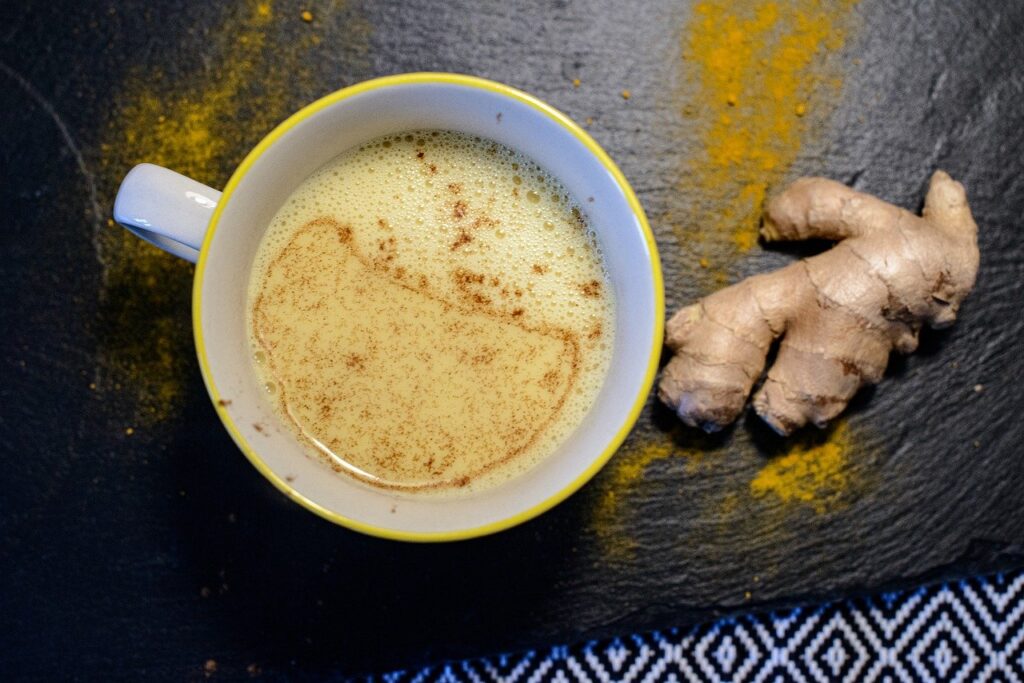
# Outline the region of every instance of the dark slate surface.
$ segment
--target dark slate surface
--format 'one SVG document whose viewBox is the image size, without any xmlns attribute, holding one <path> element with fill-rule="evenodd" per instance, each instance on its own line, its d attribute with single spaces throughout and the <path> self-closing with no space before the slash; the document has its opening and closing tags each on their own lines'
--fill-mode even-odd
<svg viewBox="0 0 1024 683">
<path fill-rule="evenodd" d="M 405 545 L 373 539 L 332 526 L 283 499 L 238 454 L 207 401 L 190 347 L 189 268 L 166 261 L 146 289 L 106 272 L 96 249 L 119 177 L 137 157 L 131 149 L 108 149 L 111 116 L 131 97 L 124 83 L 133 66 L 158 67 L 181 82 L 152 81 L 160 98 L 217 74 L 225 47 L 237 46 L 219 27 L 228 8 L 141 2 L 5 3 L 0 10 L 2 282 L 0 418 L 0 673 L 5 679 L 200 678 L 205 660 L 216 659 L 220 678 L 245 677 L 253 664 L 266 676 L 321 676 L 382 669 L 570 639 L 673 625 L 740 609 L 792 603 L 1024 564 L 1024 459 L 1020 455 L 1024 347 L 1022 343 L 1024 84 L 1024 7 L 1001 2 L 903 4 L 866 0 L 855 10 L 860 25 L 846 50 L 858 58 L 822 140 L 805 148 L 788 175 L 827 174 L 910 207 L 919 207 L 929 171 L 939 165 L 966 183 L 981 230 L 982 273 L 955 329 L 925 336 L 921 353 L 896 363 L 885 385 L 857 399 L 849 424 L 858 434 L 857 473 L 865 483 L 824 514 L 743 498 L 715 507 L 782 447 L 751 419 L 714 441 L 675 429 L 679 447 L 721 455 L 694 468 L 671 459 L 653 463 L 611 529 L 595 527 L 595 510 L 614 479 L 608 470 L 569 501 L 536 521 L 493 537 L 446 546 Z M 473 72 L 530 90 L 580 120 L 593 117 L 591 130 L 631 178 L 659 234 L 670 309 L 701 294 L 663 216 L 700 210 L 701 199 L 676 190 L 678 170 L 694 149 L 670 95 L 688 3 L 530 2 L 487 5 L 425 1 L 316 6 L 325 43 L 275 94 L 285 113 L 331 90 L 378 74 L 431 69 Z M 181 375 L 172 408 L 144 420 L 126 366 L 136 353 Z M 246 112 L 201 179 L 217 186 L 266 130 L 246 127 L 259 116 Z M 278 4 L 264 50 L 289 54 L 303 37 L 298 5 Z M 666 440 L 672 419 L 650 405 L 626 448 Z M 756 248 L 734 264 L 733 278 L 785 263 L 794 252 Z M 626 538 L 631 551 L 609 551 L 608 535 Z"/>
</svg>

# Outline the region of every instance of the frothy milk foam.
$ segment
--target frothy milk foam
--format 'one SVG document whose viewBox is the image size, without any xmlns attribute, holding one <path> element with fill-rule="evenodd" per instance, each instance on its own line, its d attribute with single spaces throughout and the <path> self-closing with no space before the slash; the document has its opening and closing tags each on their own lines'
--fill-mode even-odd
<svg viewBox="0 0 1024 683">
<path fill-rule="evenodd" d="M 276 213 L 260 246 L 250 280 L 248 320 L 255 367 L 281 417 L 318 458 L 376 488 L 456 496 L 496 485 L 538 463 L 570 435 L 591 407 L 609 367 L 614 333 L 615 303 L 596 240 L 566 189 L 528 158 L 492 141 L 444 131 L 419 131 L 380 138 L 344 153 L 310 176 Z"/>
</svg>

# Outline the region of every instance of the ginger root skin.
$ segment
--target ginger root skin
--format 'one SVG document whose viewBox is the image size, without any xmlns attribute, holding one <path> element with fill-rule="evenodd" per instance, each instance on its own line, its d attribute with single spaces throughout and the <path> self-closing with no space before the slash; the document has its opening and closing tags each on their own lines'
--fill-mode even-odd
<svg viewBox="0 0 1024 683">
<path fill-rule="evenodd" d="M 782 337 L 777 356 L 752 402 L 756 413 L 779 434 L 786 436 L 809 422 L 821 428 L 838 415 L 862 386 L 880 382 L 893 349 L 905 354 L 915 351 L 922 324 L 941 329 L 954 323 L 960 305 L 974 285 L 979 263 L 977 232 L 963 186 L 941 170 L 932 175 L 922 217 L 823 177 L 799 179 L 768 203 L 760 235 L 767 241 L 818 238 L 839 241 L 832 249 L 770 273 L 750 277 L 680 310 L 666 324 L 666 345 L 675 353 L 663 371 L 657 395 L 687 424 L 714 433 L 735 420 L 742 413 L 749 393 L 760 377 L 773 339 Z"/>
</svg>

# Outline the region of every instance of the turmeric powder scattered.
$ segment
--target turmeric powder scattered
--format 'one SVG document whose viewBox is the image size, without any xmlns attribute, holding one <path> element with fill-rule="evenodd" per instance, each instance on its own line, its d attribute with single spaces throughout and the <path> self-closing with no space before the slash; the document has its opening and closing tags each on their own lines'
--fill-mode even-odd
<svg viewBox="0 0 1024 683">
<path fill-rule="evenodd" d="M 668 442 L 657 442 L 625 447 L 618 452 L 603 476 L 599 479 L 603 484 L 591 521 L 592 526 L 600 540 L 606 555 L 619 560 L 626 559 L 632 554 L 635 547 L 635 541 L 621 530 L 622 499 L 630 494 L 631 487 L 641 480 L 646 470 L 652 463 L 669 457 L 672 453 L 672 444 Z"/>
<path fill-rule="evenodd" d="M 108 121 L 96 158 L 101 159 L 101 181 L 112 193 L 130 166 L 145 161 L 162 165 L 219 188 L 250 147 L 288 115 L 309 101 L 304 85 L 313 82 L 313 35 L 276 46 L 274 27 L 275 13 L 271 2 L 247 0 L 225 12 L 221 26 L 212 32 L 207 55 L 219 67 L 213 71 L 182 66 L 176 75 L 142 67 L 128 72 Z M 100 325 L 106 328 L 100 337 L 98 389 L 130 387 L 140 425 L 158 422 L 173 415 L 181 403 L 194 354 L 187 324 L 192 266 L 149 245 L 110 221 L 95 236 L 95 250 L 104 270 Z M 369 25 L 353 10 L 345 23 L 347 45 L 355 55 L 366 54 Z"/>
<path fill-rule="evenodd" d="M 808 442 L 795 444 L 787 454 L 773 458 L 758 473 L 750 483 L 750 492 L 756 499 L 771 495 L 781 502 L 807 505 L 820 515 L 835 508 L 844 492 L 849 491 L 852 473 L 848 459 L 850 451 L 851 431 L 847 423 L 841 422 L 821 441 L 814 439 Z"/>
<path fill-rule="evenodd" d="M 681 121 L 701 143 L 702 153 L 687 158 L 679 175 L 687 180 L 683 197 L 701 196 L 696 211 L 677 211 L 664 218 L 673 228 L 679 241 L 693 250 L 692 268 L 703 276 L 705 286 L 727 284 L 729 267 L 757 242 L 757 228 L 767 188 L 784 178 L 803 147 L 813 143 L 842 85 L 842 63 L 828 56 L 840 49 L 855 20 L 855 0 L 822 3 L 818 0 L 700 0 L 694 7 L 681 39 L 683 52 L 681 88 L 675 93 Z M 749 458 L 757 456 L 750 441 L 740 438 L 704 443 L 682 451 L 665 442 L 658 431 L 637 432 L 595 481 L 597 489 L 591 524 L 607 558 L 615 560 L 631 557 L 637 550 L 630 519 L 632 491 L 642 483 L 652 461 L 681 456 L 689 475 L 715 467 L 726 451 Z M 775 487 L 784 492 L 792 481 L 777 467 L 787 456 L 832 444 L 819 453 L 834 453 L 842 463 L 858 438 L 840 424 L 812 443 L 790 441 L 792 451 L 767 463 L 762 484 L 770 483 L 772 473 L 779 475 L 770 486 L 747 487 L 725 493 L 725 501 L 735 508 L 751 497 L 774 495 Z M 841 477 L 823 477 L 832 487 L 817 487 L 818 494 L 809 501 L 784 495 L 785 502 L 818 507 L 832 505 L 830 495 L 842 495 L 858 485 L 849 473 Z M 723 499 L 713 491 L 705 502 L 706 514 L 722 516 Z M 829 471 L 812 451 L 808 462 L 816 472 Z M 700 433 L 691 433 L 677 441 L 690 442 Z"/>
<path fill-rule="evenodd" d="M 702 197 L 699 212 L 676 224 L 677 239 L 710 260 L 714 267 L 708 274 L 716 285 L 726 284 L 728 265 L 757 243 L 757 224 L 767 189 L 783 178 L 802 148 L 826 118 L 842 80 L 824 56 L 841 48 L 856 0 L 823 3 L 816 0 L 795 0 L 786 3 L 766 0 L 703 0 L 695 5 L 682 45 L 688 79 L 679 95 L 681 114 L 694 125 L 704 153 L 688 160 L 681 175 L 686 178 L 686 193 Z M 811 117 L 809 101 L 816 103 Z"/>
</svg>

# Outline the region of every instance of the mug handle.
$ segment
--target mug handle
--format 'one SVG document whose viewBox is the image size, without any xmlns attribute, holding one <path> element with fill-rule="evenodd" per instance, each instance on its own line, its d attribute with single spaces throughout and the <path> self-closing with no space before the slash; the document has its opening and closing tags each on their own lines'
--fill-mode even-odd
<svg viewBox="0 0 1024 683">
<path fill-rule="evenodd" d="M 178 257 L 196 264 L 203 240 L 215 208 L 221 196 L 221 192 L 173 171 L 153 164 L 144 163 L 136 166 L 126 175 L 119 188 L 114 205 L 114 220 L 142 239 Z"/>
</svg>

